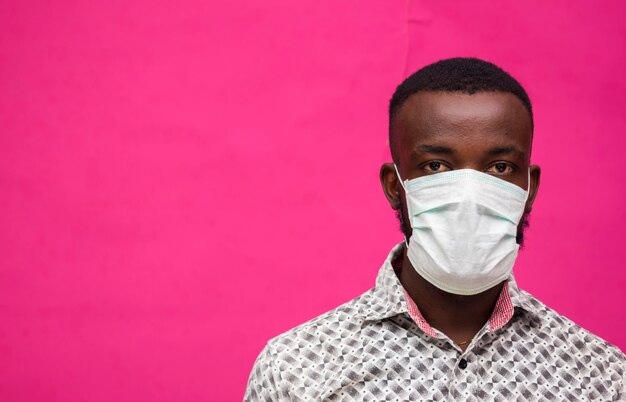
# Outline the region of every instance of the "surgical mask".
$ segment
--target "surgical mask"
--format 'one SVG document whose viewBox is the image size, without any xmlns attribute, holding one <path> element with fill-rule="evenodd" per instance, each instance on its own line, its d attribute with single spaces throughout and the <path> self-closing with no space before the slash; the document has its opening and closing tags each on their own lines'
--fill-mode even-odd
<svg viewBox="0 0 626 402">
<path fill-rule="evenodd" d="M 405 191 L 407 207 L 412 233 L 407 245 L 407 256 L 415 270 L 427 281 L 446 292 L 462 295 L 474 295 L 491 288 L 509 277 L 520 248 L 516 241 L 517 228 L 525 208 L 528 192 L 518 186 L 488 174 L 471 169 L 452 170 L 403 181 L 395 164 L 396 172 Z"/>
</svg>

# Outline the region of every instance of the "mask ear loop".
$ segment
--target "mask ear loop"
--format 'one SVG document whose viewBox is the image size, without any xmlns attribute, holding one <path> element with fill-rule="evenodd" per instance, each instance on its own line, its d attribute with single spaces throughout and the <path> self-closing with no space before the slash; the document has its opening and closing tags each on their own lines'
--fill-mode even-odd
<svg viewBox="0 0 626 402">
<path fill-rule="evenodd" d="M 529 166 L 528 170 L 526 195 L 525 202 L 524 200 L 525 204 L 527 200 L 528 200 L 530 192 L 531 177 L 530 172 L 530 168 Z"/>
<path fill-rule="evenodd" d="M 406 188 L 404 184 L 398 169 L 395 163 L 394 164 L 394 168 L 396 172 L 397 176 L 401 185 L 405 191 L 406 193 Z"/>
<path fill-rule="evenodd" d="M 394 164 L 394 168 L 396 172 L 397 177 L 400 183 L 406 194 L 406 188 L 402 180 L 401 176 L 397 167 L 395 163 Z M 405 247 L 408 251 L 408 242 L 405 236 L 404 238 Z"/>
</svg>

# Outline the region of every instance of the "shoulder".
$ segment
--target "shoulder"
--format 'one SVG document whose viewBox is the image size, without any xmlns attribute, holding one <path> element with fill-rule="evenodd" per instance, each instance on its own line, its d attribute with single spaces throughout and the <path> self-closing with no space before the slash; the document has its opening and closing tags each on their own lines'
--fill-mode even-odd
<svg viewBox="0 0 626 402">
<path fill-rule="evenodd" d="M 581 356 L 585 354 L 593 358 L 605 358 L 611 361 L 620 361 L 623 365 L 625 357 L 623 353 L 617 346 L 613 345 L 567 318 L 553 309 L 547 306 L 542 302 L 527 292 L 521 291 L 525 295 L 540 317 L 541 321 L 541 331 L 546 339 L 550 339 L 567 341 L 567 345 L 574 351 L 578 351 Z"/>
<path fill-rule="evenodd" d="M 364 322 L 363 314 L 364 310 L 372 296 L 373 288 L 357 297 L 327 312 L 291 329 L 275 337 L 268 341 L 267 347 L 277 354 L 283 351 L 288 350 L 296 352 L 300 349 L 322 346 L 331 342 L 347 338 L 352 333 L 357 332 Z"/>
<path fill-rule="evenodd" d="M 537 315 L 540 323 L 533 332 L 535 337 L 532 341 L 543 345 L 542 349 L 550 353 L 553 359 L 557 359 L 557 363 L 576 367 L 576 371 L 582 378 L 586 378 L 588 383 L 596 383 L 613 388 L 620 394 L 623 390 L 623 384 L 626 365 L 626 357 L 620 349 L 575 323 L 546 305 L 527 292 L 520 291 L 525 295 L 526 299 Z"/>
<path fill-rule="evenodd" d="M 248 385 L 247 395 L 259 395 L 271 389 L 277 397 L 286 397 L 294 393 L 305 392 L 304 389 L 312 384 L 321 385 L 325 380 L 322 374 L 340 369 L 344 354 L 357 347 L 356 343 L 364 326 L 363 309 L 367 306 L 372 296 L 373 288 L 358 297 L 330 311 L 293 328 L 269 340 L 257 359 L 252 370 Z"/>
</svg>

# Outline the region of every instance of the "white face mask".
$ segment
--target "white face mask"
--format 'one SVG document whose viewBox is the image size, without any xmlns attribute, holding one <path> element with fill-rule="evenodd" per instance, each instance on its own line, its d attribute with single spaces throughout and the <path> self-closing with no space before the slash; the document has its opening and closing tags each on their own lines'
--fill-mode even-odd
<svg viewBox="0 0 626 402">
<path fill-rule="evenodd" d="M 489 289 L 507 278 L 511 273 L 520 246 L 516 243 L 517 227 L 525 208 L 528 192 L 513 184 L 488 174 L 471 169 L 455 170 L 424 176 L 403 182 L 396 166 L 396 172 L 405 191 L 408 213 L 412 231 L 407 253 L 409 260 L 417 272 L 430 283 L 446 292 L 462 295 L 474 295 Z"/>
</svg>

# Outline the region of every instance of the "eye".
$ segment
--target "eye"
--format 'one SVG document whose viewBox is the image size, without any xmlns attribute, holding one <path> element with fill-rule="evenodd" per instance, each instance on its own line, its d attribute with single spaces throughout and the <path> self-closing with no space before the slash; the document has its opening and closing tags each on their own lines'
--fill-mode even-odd
<svg viewBox="0 0 626 402">
<path fill-rule="evenodd" d="M 487 170 L 488 173 L 500 175 L 504 174 L 508 174 L 512 172 L 513 172 L 514 168 L 510 164 L 503 162 L 499 162 L 490 166 Z"/>
<path fill-rule="evenodd" d="M 433 173 L 437 172 L 441 172 L 450 170 L 446 165 L 441 162 L 437 161 L 432 161 L 430 162 L 429 162 L 424 165 L 424 169 L 428 172 L 433 172 Z"/>
</svg>

